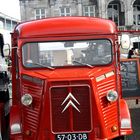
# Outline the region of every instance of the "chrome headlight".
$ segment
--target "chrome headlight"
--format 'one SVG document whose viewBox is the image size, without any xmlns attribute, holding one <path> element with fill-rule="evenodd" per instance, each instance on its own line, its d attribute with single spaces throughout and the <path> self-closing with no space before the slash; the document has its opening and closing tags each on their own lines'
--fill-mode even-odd
<svg viewBox="0 0 140 140">
<path fill-rule="evenodd" d="M 33 99 L 31 95 L 29 94 L 24 94 L 21 98 L 21 103 L 26 106 L 28 106 L 32 104 Z"/>
<path fill-rule="evenodd" d="M 113 102 L 117 100 L 118 98 L 118 93 L 115 91 L 112 90 L 108 92 L 106 96 L 108 101 Z"/>
</svg>

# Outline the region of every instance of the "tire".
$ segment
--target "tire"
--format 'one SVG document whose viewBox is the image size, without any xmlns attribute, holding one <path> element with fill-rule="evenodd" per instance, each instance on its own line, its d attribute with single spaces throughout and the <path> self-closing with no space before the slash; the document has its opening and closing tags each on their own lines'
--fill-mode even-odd
<svg viewBox="0 0 140 140">
<path fill-rule="evenodd" d="M 112 140 L 136 140 L 134 136 L 123 136 L 119 137 Z"/>
<path fill-rule="evenodd" d="M 126 137 L 123 136 L 119 137 L 112 140 L 125 140 L 125 138 Z"/>
<path fill-rule="evenodd" d="M 2 105 L 1 103 L 0 110 L 0 116 L 1 114 L 0 119 L 0 140 L 9 140 L 9 113 L 6 117 L 4 114 L 5 114 L 4 108 L 4 104 Z"/>
<path fill-rule="evenodd" d="M 4 110 L 4 104 L 2 102 L 0 105 L 0 127 L 1 139 L 3 140 L 5 131 L 6 130 L 5 125 L 5 118 L 4 113 L 5 115 Z"/>
<path fill-rule="evenodd" d="M 7 91 L 1 91 L 0 94 L 0 102 L 5 103 L 9 100 L 9 90 L 7 88 Z"/>
<path fill-rule="evenodd" d="M 7 89 L 6 93 L 5 91 L 1 91 L 0 94 L 0 140 L 9 140 L 8 136 L 9 138 L 9 115 L 8 113 L 5 117 L 5 106 L 6 102 L 10 101 L 9 100 L 9 90 Z"/>
<path fill-rule="evenodd" d="M 7 88 L 7 92 L 6 90 L 4 100 L 5 102 L 9 101 L 9 90 Z"/>
</svg>

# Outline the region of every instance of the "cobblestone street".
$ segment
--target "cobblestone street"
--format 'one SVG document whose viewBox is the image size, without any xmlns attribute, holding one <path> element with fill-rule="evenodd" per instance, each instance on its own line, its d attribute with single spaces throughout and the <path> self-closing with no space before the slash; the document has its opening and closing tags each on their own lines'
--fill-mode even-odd
<svg viewBox="0 0 140 140">
<path fill-rule="evenodd" d="M 134 131 L 132 135 L 130 136 L 131 140 L 140 140 L 140 99 L 137 105 L 136 102 L 136 100 L 127 100 L 128 105 L 130 110 L 132 122 L 133 131 Z"/>
</svg>

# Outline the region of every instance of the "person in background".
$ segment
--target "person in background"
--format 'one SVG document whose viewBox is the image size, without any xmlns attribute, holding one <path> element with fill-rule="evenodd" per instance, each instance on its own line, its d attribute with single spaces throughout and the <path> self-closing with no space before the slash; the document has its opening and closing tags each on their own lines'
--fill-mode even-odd
<svg viewBox="0 0 140 140">
<path fill-rule="evenodd" d="M 135 48 L 131 48 L 128 53 L 128 58 L 133 58 L 131 57 L 135 54 L 134 53 Z"/>
<path fill-rule="evenodd" d="M 140 54 L 138 49 L 135 49 L 134 47 L 130 50 L 129 50 L 128 54 L 128 58 L 140 58 Z"/>
<path fill-rule="evenodd" d="M 135 50 L 135 56 L 136 54 L 139 58 L 140 57 L 140 53 L 138 48 L 136 49 Z"/>
</svg>

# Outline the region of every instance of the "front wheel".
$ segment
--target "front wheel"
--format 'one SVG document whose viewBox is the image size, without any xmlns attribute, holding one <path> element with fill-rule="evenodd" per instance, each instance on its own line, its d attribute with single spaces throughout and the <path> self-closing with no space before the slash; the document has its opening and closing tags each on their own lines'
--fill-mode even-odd
<svg viewBox="0 0 140 140">
<path fill-rule="evenodd" d="M 0 140 L 3 140 L 5 131 L 6 130 L 5 127 L 5 117 L 4 108 L 4 104 L 2 103 L 0 103 Z"/>
<path fill-rule="evenodd" d="M 9 114 L 5 116 L 4 103 L 0 103 L 0 140 L 9 140 Z"/>
<path fill-rule="evenodd" d="M 114 139 L 112 140 L 126 140 L 125 137 L 126 136 L 122 136 Z"/>
<path fill-rule="evenodd" d="M 9 90 L 7 88 L 7 91 L 0 91 L 0 102 L 3 103 L 7 103 L 5 102 L 9 101 Z"/>
<path fill-rule="evenodd" d="M 119 137 L 112 140 L 136 140 L 134 136 L 123 136 Z"/>
</svg>

